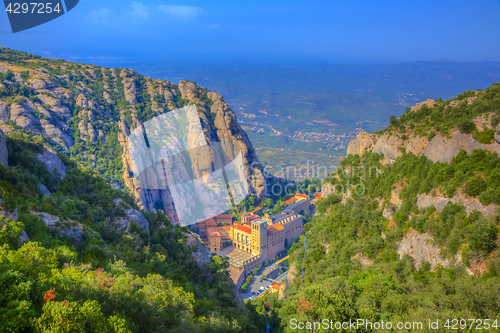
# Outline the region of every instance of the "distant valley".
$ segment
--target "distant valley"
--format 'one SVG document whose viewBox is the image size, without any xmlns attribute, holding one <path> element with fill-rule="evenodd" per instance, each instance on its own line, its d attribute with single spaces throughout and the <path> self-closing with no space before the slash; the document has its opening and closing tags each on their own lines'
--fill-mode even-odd
<svg viewBox="0 0 500 333">
<path fill-rule="evenodd" d="M 324 160 L 321 156 L 335 156 L 335 164 L 346 153 L 347 145 L 361 131 L 373 132 L 387 127 L 390 115 L 401 115 L 409 107 L 430 97 L 447 99 L 469 89 L 481 89 L 500 79 L 500 62 L 463 63 L 448 61 L 433 62 L 392 63 L 371 65 L 367 64 L 336 64 L 324 63 L 292 64 L 272 62 L 256 64 L 248 63 L 199 63 L 195 64 L 169 63 L 128 63 L 123 65 L 134 68 L 140 73 L 151 77 L 165 79 L 175 82 L 185 78 L 195 81 L 199 85 L 222 94 L 237 116 L 239 122 L 248 134 L 263 164 L 273 168 L 289 165 L 300 167 L 293 159 L 326 165 L 333 159 Z M 277 148 L 289 149 L 295 152 L 287 160 L 273 153 Z"/>
</svg>

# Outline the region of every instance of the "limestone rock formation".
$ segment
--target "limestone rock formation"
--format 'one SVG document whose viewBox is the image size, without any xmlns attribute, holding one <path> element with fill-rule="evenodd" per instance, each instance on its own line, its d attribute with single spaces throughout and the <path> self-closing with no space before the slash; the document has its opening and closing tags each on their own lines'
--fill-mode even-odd
<svg viewBox="0 0 500 333">
<path fill-rule="evenodd" d="M 440 254 L 440 250 L 429 233 L 422 234 L 411 228 L 409 231 L 397 245 L 397 249 L 398 259 L 401 259 L 404 255 L 409 254 L 414 260 L 414 264 L 418 269 L 425 260 L 431 264 L 432 270 L 439 265 L 445 267 L 449 265 L 449 260 L 441 258 Z"/>
<path fill-rule="evenodd" d="M 40 184 L 39 187 L 40 191 L 41 191 L 43 196 L 50 196 L 53 194 L 42 184 Z"/>
<path fill-rule="evenodd" d="M 128 138 L 131 132 L 149 120 L 189 103 L 196 106 L 205 137 L 211 141 L 228 143 L 225 152 L 229 158 L 235 158 L 241 151 L 246 179 L 252 179 L 248 190 L 262 198 L 268 184 L 257 156 L 246 134 L 237 122 L 235 115 L 220 94 L 206 90 L 189 81 L 180 81 L 179 86 L 167 81 L 147 78 L 130 69 L 110 69 L 87 65 L 79 66 L 78 72 L 69 64 L 61 64 L 57 71 L 50 66 L 38 69 L 15 67 L 6 62 L 0 61 L 0 67 L 14 71 L 14 79 L 1 81 L 1 86 L 14 85 L 19 89 L 24 84 L 34 98 L 18 97 L 14 103 L 0 99 L 0 128 L 6 131 L 14 131 L 11 122 L 34 135 L 41 135 L 49 146 L 50 151 L 36 156 L 45 163 L 51 173 L 56 169 L 63 177 L 65 173 L 64 165 L 53 152 L 64 152 L 77 157 L 85 166 L 93 166 L 118 188 L 127 187 L 141 209 L 153 211 L 162 209 L 174 224 L 179 220 L 170 190 L 152 190 L 144 188 L 134 177 L 128 150 Z M 215 161 L 198 155 L 191 160 L 192 170 L 186 170 L 185 174 L 204 175 L 218 169 Z M 96 80 L 103 80 L 104 86 L 95 90 Z M 27 80 L 22 77 L 22 71 L 28 71 L 30 76 Z M 84 76 L 85 80 L 74 81 L 80 75 Z M 2 146 L 0 141 L 0 162 L 2 162 Z M 145 109 L 144 105 L 151 106 Z"/>
<path fill-rule="evenodd" d="M 498 207 L 494 204 L 491 204 L 487 206 L 483 205 L 477 198 L 471 198 L 464 194 L 459 191 L 453 198 L 449 198 L 440 194 L 433 196 L 429 194 L 422 193 L 417 195 L 417 205 L 419 209 L 426 208 L 431 206 L 435 207 L 437 211 L 441 211 L 449 203 L 456 203 L 461 202 L 465 208 L 467 215 L 471 213 L 476 210 L 481 212 L 485 216 L 495 216 Z"/>
<path fill-rule="evenodd" d="M 60 158 L 54 153 L 48 150 L 46 150 L 42 153 L 40 153 L 36 155 L 37 159 L 44 163 L 47 168 L 48 171 L 55 175 L 57 174 L 61 179 L 63 179 L 66 173 L 66 168 L 64 164 Z"/>
<path fill-rule="evenodd" d="M 130 226 L 133 221 L 138 227 L 140 227 L 149 233 L 149 223 L 142 213 L 132 208 L 124 206 L 122 199 L 116 199 L 112 201 L 117 209 L 118 206 L 122 206 L 123 210 L 124 210 L 125 216 L 120 216 L 115 219 L 114 224 L 117 228 L 126 233 L 130 233 Z"/>
<path fill-rule="evenodd" d="M 396 136 L 392 135 L 384 134 L 379 137 L 372 150 L 373 153 L 383 154 L 389 163 L 398 157 L 402 155 L 401 149 L 403 142 L 403 140 Z"/>
<path fill-rule="evenodd" d="M 6 211 L 2 208 L 0 208 L 0 214 L 2 214 L 6 217 L 15 222 L 19 221 L 18 220 L 18 212 L 17 208 L 12 212 Z M 0 205 L 2 200 L 3 199 L 0 199 Z"/>
<path fill-rule="evenodd" d="M 83 240 L 84 230 L 83 226 L 79 223 L 63 220 L 62 222 L 59 217 L 43 212 L 38 212 L 32 211 L 30 214 L 38 217 L 52 232 L 56 233 L 60 233 L 70 238 L 75 238 L 75 245 L 77 245 Z"/>
<path fill-rule="evenodd" d="M 27 234 L 23 228 L 20 236 L 20 240 L 19 247 L 21 247 L 25 244 L 26 244 L 31 241 L 30 240 L 29 236 Z"/>
<path fill-rule="evenodd" d="M 429 98 L 428 100 L 418 103 L 414 106 L 411 107 L 411 111 L 416 111 L 420 110 L 421 107 L 425 105 L 430 108 L 431 107 L 434 105 L 435 101 L 433 99 Z"/>
<path fill-rule="evenodd" d="M 6 103 L 0 102 L 0 121 L 6 122 L 5 121 L 9 120 L 9 118 L 8 107 Z"/>
<path fill-rule="evenodd" d="M 355 137 L 357 138 L 348 143 L 347 151 L 347 155 L 353 154 L 354 155 L 362 155 L 371 148 L 372 148 L 375 143 L 375 136 L 366 132 L 361 132 Z"/>
<path fill-rule="evenodd" d="M 472 135 L 463 133 L 459 130 L 455 129 L 450 132 L 450 138 L 437 134 L 426 146 L 421 153 L 433 162 L 450 162 L 454 156 L 456 156 L 460 151 L 460 149 L 464 149 L 469 155 L 475 149 L 482 149 L 494 152 L 500 155 L 500 145 L 497 143 L 486 145 L 480 143 L 473 138 Z"/>
<path fill-rule="evenodd" d="M 192 253 L 195 260 L 201 268 L 206 262 L 210 262 L 210 252 L 208 248 L 202 244 L 200 237 L 198 235 L 191 233 L 182 233 L 186 238 L 186 246 L 196 249 Z"/>
</svg>

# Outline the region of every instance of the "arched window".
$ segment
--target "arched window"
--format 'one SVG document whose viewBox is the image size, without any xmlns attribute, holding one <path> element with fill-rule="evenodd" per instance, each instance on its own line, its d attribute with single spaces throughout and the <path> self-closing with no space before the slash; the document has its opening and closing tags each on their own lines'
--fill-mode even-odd
<svg viewBox="0 0 500 333">
<path fill-rule="evenodd" d="M 237 236 L 237 240 L 239 243 L 240 239 L 240 235 L 238 232 Z"/>
</svg>

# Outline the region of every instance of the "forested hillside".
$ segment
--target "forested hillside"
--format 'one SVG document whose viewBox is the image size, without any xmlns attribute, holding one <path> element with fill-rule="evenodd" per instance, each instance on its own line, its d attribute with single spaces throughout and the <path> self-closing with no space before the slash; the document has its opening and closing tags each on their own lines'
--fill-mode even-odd
<svg viewBox="0 0 500 333">
<path fill-rule="evenodd" d="M 168 82 L 148 79 L 130 70 L 102 68 L 47 59 L 2 48 L 0 54 L 0 205 L 0 332 L 263 332 L 266 326 L 252 307 L 243 303 L 228 275 L 226 259 L 210 255 L 197 238 L 184 227 L 174 226 L 159 205 L 144 211 L 144 204 L 134 191 L 126 187 L 129 176 L 124 155 L 127 131 L 154 116 L 189 103 L 195 103 L 210 135 L 217 135 L 223 130 L 212 123 L 219 117 L 235 122 L 220 95 L 206 91 L 186 80 L 181 88 Z M 232 129 L 235 139 L 245 145 L 246 136 L 238 131 L 237 122 Z M 253 155 L 250 144 L 245 151 L 250 161 Z"/>
<path fill-rule="evenodd" d="M 60 174 L 48 171 L 46 165 L 35 156 L 45 149 L 27 135 L 14 132 L 7 137 L 8 167 L 0 163 L 1 213 L 0 228 L 0 332 L 225 332 L 258 331 L 264 328 L 251 307 L 238 302 L 226 270 L 227 262 L 218 256 L 196 262 L 192 252 L 202 251 L 201 246 L 184 228 L 174 227 L 164 215 L 136 211 L 137 206 L 129 195 L 112 188 L 103 177 L 91 169 L 78 167 L 75 161 L 64 157 L 65 175 L 61 180 Z"/>
<path fill-rule="evenodd" d="M 481 92 L 467 92 L 449 101 L 438 101 L 433 105 L 407 111 L 384 131 L 372 135 L 364 133 L 353 142 L 350 155 L 342 161 L 337 173 L 330 176 L 322 191 L 323 196 L 317 204 L 317 215 L 304 226 L 307 252 L 302 241 L 295 244 L 289 252 L 293 275 L 289 273 L 285 301 L 272 303 L 283 331 L 290 331 L 290 320 L 318 321 L 324 318 L 335 321 L 363 320 L 392 322 L 406 321 L 427 323 L 439 319 L 443 325 L 448 319 L 489 319 L 489 323 L 498 325 L 469 330 L 497 332 L 500 324 L 500 264 L 498 235 L 500 224 L 500 166 L 498 132 L 500 113 L 500 84 L 495 84 Z M 454 149 L 437 151 L 431 146 L 433 153 L 427 157 L 433 138 L 438 138 Z M 442 325 L 438 331 L 448 331 Z"/>
</svg>

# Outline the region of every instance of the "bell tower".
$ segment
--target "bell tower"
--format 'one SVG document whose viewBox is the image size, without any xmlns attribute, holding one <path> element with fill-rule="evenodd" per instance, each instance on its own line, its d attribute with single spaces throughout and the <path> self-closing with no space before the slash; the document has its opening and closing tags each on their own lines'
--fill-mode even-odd
<svg viewBox="0 0 500 333">
<path fill-rule="evenodd" d="M 267 261 L 267 221 L 260 219 L 252 221 L 251 225 L 252 237 L 252 254 L 257 255 L 261 255 L 262 262 Z"/>
</svg>

